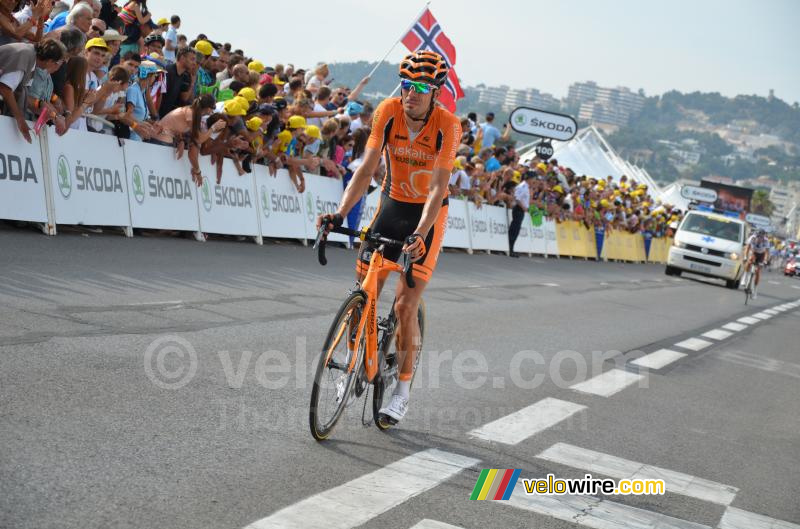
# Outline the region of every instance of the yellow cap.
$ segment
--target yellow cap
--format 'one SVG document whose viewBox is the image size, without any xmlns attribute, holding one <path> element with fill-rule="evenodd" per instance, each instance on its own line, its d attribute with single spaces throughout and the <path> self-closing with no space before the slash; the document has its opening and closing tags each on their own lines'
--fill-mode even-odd
<svg viewBox="0 0 800 529">
<path fill-rule="evenodd" d="M 102 48 L 108 50 L 108 46 L 106 42 L 103 38 L 98 37 L 90 39 L 86 42 L 85 49 L 88 50 L 95 47 Z"/>
<path fill-rule="evenodd" d="M 167 25 L 169 24 L 169 20 L 165 18 L 162 18 L 157 21 L 157 25 L 159 26 L 163 25 Z"/>
<path fill-rule="evenodd" d="M 316 139 L 321 139 L 321 133 L 319 127 L 314 125 L 310 125 L 305 128 L 305 133 L 310 137 Z"/>
<path fill-rule="evenodd" d="M 248 120 L 247 119 L 246 125 L 249 130 L 254 131 L 258 130 L 261 126 L 263 124 L 263 120 L 258 117 L 254 117 Z"/>
<path fill-rule="evenodd" d="M 254 89 L 249 87 L 245 87 L 238 92 L 238 96 L 243 97 L 248 103 L 254 101 L 258 98 Z"/>
<path fill-rule="evenodd" d="M 606 199 L 602 199 L 600 202 L 600 204 L 603 208 L 607 208 L 611 206 L 610 202 Z"/>
<path fill-rule="evenodd" d="M 254 71 L 258 73 L 262 73 L 263 72 L 265 68 L 263 63 L 257 60 L 252 60 L 248 65 L 248 69 L 252 71 Z"/>
<path fill-rule="evenodd" d="M 564 191 L 561 185 L 555 185 L 552 189 L 554 191 L 563 195 Z"/>
<path fill-rule="evenodd" d="M 542 170 L 542 171 L 546 171 L 547 170 L 547 166 L 545 163 L 541 163 L 541 162 L 535 166 L 537 167 L 535 168 Z"/>
<path fill-rule="evenodd" d="M 287 129 L 295 129 L 299 128 L 304 129 L 306 128 L 306 121 L 304 117 L 295 115 L 290 117 L 287 124 Z"/>
<path fill-rule="evenodd" d="M 242 116 L 246 115 L 246 111 L 241 105 L 239 101 L 235 98 L 225 102 L 224 107 L 225 113 L 231 116 Z"/>
<path fill-rule="evenodd" d="M 454 168 L 458 170 L 462 170 L 464 167 L 461 161 L 457 156 L 454 160 Z"/>
<path fill-rule="evenodd" d="M 201 40 L 196 43 L 194 49 L 202 54 L 207 57 L 213 54 L 213 47 L 211 43 L 205 40 Z"/>
<path fill-rule="evenodd" d="M 293 139 L 291 134 L 288 130 L 284 130 L 277 135 L 276 152 L 285 152 L 289 144 Z"/>
</svg>

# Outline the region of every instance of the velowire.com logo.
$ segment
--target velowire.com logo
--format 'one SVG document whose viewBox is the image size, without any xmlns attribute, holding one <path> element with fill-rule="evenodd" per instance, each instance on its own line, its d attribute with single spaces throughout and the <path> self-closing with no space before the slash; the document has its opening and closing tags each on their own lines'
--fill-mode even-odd
<svg viewBox="0 0 800 529">
<path fill-rule="evenodd" d="M 141 169 L 138 165 L 134 165 L 132 172 L 132 181 L 133 193 L 137 203 L 142 204 L 145 198 L 144 185 L 144 180 Z"/>
<path fill-rule="evenodd" d="M 64 155 L 60 155 L 57 162 L 57 174 L 59 190 L 64 198 L 69 198 L 72 190 L 72 180 L 70 167 L 68 161 Z"/>
</svg>

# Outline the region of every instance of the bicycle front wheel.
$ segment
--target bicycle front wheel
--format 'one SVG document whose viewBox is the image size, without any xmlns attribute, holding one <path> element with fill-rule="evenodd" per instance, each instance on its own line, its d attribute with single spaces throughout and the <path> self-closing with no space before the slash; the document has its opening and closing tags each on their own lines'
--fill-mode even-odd
<svg viewBox="0 0 800 529">
<path fill-rule="evenodd" d="M 354 344 L 357 327 L 366 303 L 366 298 L 364 292 L 356 291 L 347 298 L 340 308 L 330 328 L 323 346 L 312 389 L 309 416 L 309 422 L 312 436 L 319 441 L 327 439 L 344 411 L 352 390 L 353 384 L 359 372 L 359 364 L 363 363 L 364 339 L 361 344 Z"/>
</svg>

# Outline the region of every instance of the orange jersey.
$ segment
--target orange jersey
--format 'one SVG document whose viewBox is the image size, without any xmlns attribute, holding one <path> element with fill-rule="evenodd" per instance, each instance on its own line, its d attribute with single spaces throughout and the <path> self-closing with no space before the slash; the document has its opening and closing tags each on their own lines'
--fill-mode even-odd
<svg viewBox="0 0 800 529">
<path fill-rule="evenodd" d="M 402 202 L 425 203 L 430 190 L 430 184 L 434 169 L 441 168 L 450 173 L 453 167 L 456 152 L 461 140 L 461 131 L 460 120 L 450 112 L 438 106 L 434 108 L 429 119 L 413 141 L 411 141 L 400 97 L 385 99 L 375 111 L 367 147 L 382 151 L 385 159 L 386 171 L 382 189 L 391 198 Z"/>
</svg>

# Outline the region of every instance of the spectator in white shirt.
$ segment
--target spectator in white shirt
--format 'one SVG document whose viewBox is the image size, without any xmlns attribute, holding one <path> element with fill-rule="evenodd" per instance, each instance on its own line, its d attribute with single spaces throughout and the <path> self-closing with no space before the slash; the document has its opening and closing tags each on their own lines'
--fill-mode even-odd
<svg viewBox="0 0 800 529">
<path fill-rule="evenodd" d="M 525 173 L 523 181 L 515 187 L 514 192 L 515 204 L 512 210 L 512 220 L 510 224 L 508 233 L 509 241 L 510 257 L 518 258 L 518 254 L 514 250 L 514 245 L 519 234 L 524 215 L 530 205 L 530 196 L 531 194 L 529 182 L 537 177 L 534 172 L 529 171 Z"/>
<path fill-rule="evenodd" d="M 457 197 L 462 195 L 467 196 L 470 194 L 471 184 L 469 175 L 466 173 L 465 168 L 466 158 L 463 156 L 457 156 L 454 161 L 454 167 L 449 182 L 449 187 L 451 196 Z"/>
<path fill-rule="evenodd" d="M 163 55 L 168 62 L 173 63 L 176 61 L 176 51 L 178 47 L 178 35 L 177 31 L 179 30 L 181 23 L 180 16 L 174 15 L 171 18 L 171 22 L 169 28 L 164 36 L 165 40 L 165 45 L 163 49 Z"/>
<path fill-rule="evenodd" d="M 326 80 L 330 74 L 328 65 L 323 63 L 317 66 L 312 77 L 311 77 L 306 85 L 306 89 L 310 91 L 314 96 L 321 87 L 328 84 Z"/>
</svg>

